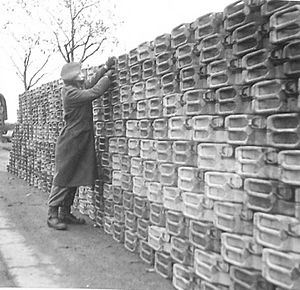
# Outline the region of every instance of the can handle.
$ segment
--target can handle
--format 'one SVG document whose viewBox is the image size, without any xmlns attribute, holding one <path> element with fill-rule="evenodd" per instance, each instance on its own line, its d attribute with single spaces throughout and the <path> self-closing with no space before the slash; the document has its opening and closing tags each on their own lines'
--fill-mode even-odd
<svg viewBox="0 0 300 290">
<path fill-rule="evenodd" d="M 193 128 L 191 123 L 191 119 L 189 118 L 188 117 L 185 121 L 184 127 L 188 130 L 192 130 Z"/>
</svg>

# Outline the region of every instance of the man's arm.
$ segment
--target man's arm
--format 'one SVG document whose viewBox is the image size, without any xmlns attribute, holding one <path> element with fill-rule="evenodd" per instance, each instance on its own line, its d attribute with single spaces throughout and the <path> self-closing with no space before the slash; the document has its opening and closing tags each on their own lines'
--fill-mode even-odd
<svg viewBox="0 0 300 290">
<path fill-rule="evenodd" d="M 111 83 L 111 82 L 108 76 L 101 77 L 98 81 L 92 88 L 88 89 L 84 89 L 84 90 L 73 87 L 70 86 L 65 88 L 67 91 L 65 97 L 65 99 L 66 103 L 70 104 L 79 105 L 86 102 L 90 102 L 97 98 L 105 93 L 105 92 L 109 87 Z"/>
<path fill-rule="evenodd" d="M 93 87 L 98 82 L 100 78 L 102 78 L 107 71 L 106 67 L 104 66 L 106 65 L 104 65 L 100 67 L 95 74 L 91 79 L 91 80 L 85 82 L 85 88 L 88 89 Z"/>
<path fill-rule="evenodd" d="M 101 77 L 103 77 L 106 72 L 109 71 L 114 64 L 115 62 L 115 58 L 111 57 L 106 61 L 105 65 L 102 65 L 97 71 L 91 80 L 86 82 L 84 87 L 88 89 L 93 87 L 98 81 Z"/>
</svg>

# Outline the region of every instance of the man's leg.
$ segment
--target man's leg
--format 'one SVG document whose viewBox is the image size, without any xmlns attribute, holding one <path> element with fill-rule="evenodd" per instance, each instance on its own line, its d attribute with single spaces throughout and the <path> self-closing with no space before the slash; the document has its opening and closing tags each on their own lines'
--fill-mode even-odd
<svg viewBox="0 0 300 290">
<path fill-rule="evenodd" d="M 69 192 L 64 201 L 60 206 L 59 217 L 63 222 L 71 224 L 84 224 L 85 222 L 85 220 L 81 218 L 77 217 L 71 213 L 71 206 L 73 205 L 74 199 L 76 193 L 77 187 L 70 187 L 69 190 Z"/>
<path fill-rule="evenodd" d="M 58 230 L 64 230 L 67 228 L 66 224 L 61 221 L 58 216 L 58 210 L 60 205 L 64 203 L 64 201 L 68 195 L 69 191 L 69 188 L 55 185 L 52 185 L 52 186 L 48 201 L 49 208 L 48 213 L 48 217 L 47 222 L 48 226 Z"/>
<path fill-rule="evenodd" d="M 69 189 L 69 193 L 65 200 L 63 204 L 67 207 L 71 207 L 73 204 L 75 196 L 77 189 L 77 187 L 70 187 Z"/>
<path fill-rule="evenodd" d="M 65 202 L 65 201 L 68 197 L 70 193 L 70 188 L 68 187 L 64 187 L 56 185 L 53 184 L 51 190 L 49 197 L 48 202 L 49 207 L 58 207 Z"/>
</svg>

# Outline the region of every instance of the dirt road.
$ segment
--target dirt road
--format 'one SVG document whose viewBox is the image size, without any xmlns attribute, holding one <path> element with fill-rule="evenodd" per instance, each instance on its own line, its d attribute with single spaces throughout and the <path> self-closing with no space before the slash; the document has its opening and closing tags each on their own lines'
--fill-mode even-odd
<svg viewBox="0 0 300 290">
<path fill-rule="evenodd" d="M 115 242 L 112 237 L 104 233 L 103 229 L 95 228 L 89 220 L 87 225 L 81 226 L 70 226 L 68 231 L 55 231 L 46 226 L 47 209 L 46 202 L 47 198 L 46 194 L 28 185 L 23 181 L 5 171 L 8 158 L 8 151 L 0 147 L 0 251 L 2 256 L 0 264 L 0 286 L 41 287 L 103 288 L 118 289 L 165 289 L 163 290 L 174 289 L 170 281 L 164 279 L 152 271 L 138 256 L 127 251 L 122 244 Z"/>
</svg>

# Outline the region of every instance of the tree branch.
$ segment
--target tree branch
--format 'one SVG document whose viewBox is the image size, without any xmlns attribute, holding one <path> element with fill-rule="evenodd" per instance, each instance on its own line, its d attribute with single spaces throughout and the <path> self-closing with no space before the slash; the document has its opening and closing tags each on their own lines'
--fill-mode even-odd
<svg viewBox="0 0 300 290">
<path fill-rule="evenodd" d="M 71 38 L 71 44 L 69 52 L 69 54 L 68 58 L 70 59 L 71 56 L 71 61 L 74 61 L 74 46 L 75 30 L 75 19 L 73 15 L 72 6 L 72 0 L 70 0 L 69 4 L 70 2 L 69 8 L 71 20 L 71 35 L 70 40 Z"/>
<path fill-rule="evenodd" d="M 41 78 L 40 76 L 37 81 L 36 80 L 34 84 L 31 84 L 36 76 L 41 72 L 48 62 L 50 58 L 50 55 L 48 55 L 46 59 L 42 65 L 34 74 L 30 79 L 28 86 L 31 87 L 35 85 Z M 45 75 L 44 73 L 43 76 Z"/>
<path fill-rule="evenodd" d="M 31 84 L 31 81 L 29 86 L 28 84 L 28 89 L 26 90 L 28 90 L 32 87 L 36 85 L 46 74 L 47 73 L 44 73 L 39 77 L 38 78 L 35 82 Z"/>
<path fill-rule="evenodd" d="M 83 54 L 82 55 L 81 60 L 84 59 L 85 54 L 87 49 L 87 45 L 91 36 L 90 34 L 89 34 L 86 39 L 86 40 L 82 45 L 84 46 L 83 50 Z"/>
<path fill-rule="evenodd" d="M 96 5 L 98 3 L 96 2 L 92 3 L 90 5 L 84 6 L 74 15 L 74 21 L 82 12 L 82 11 Z"/>
<path fill-rule="evenodd" d="M 23 74 L 20 69 L 19 67 L 14 60 L 10 54 L 9 56 L 13 64 L 17 71 L 16 72 L 17 76 L 19 77 L 22 82 L 23 82 Z"/>
<path fill-rule="evenodd" d="M 88 58 L 94 54 L 99 50 L 103 43 L 106 39 L 107 38 L 103 38 L 95 50 L 90 53 L 91 54 L 86 55 L 86 57 L 82 58 L 81 61 L 82 63 Z"/>
<path fill-rule="evenodd" d="M 55 32 L 53 32 L 56 38 L 58 48 L 60 53 L 66 62 L 68 62 L 67 58 L 64 54 L 61 47 L 58 37 L 57 33 Z"/>
<path fill-rule="evenodd" d="M 31 48 L 29 48 L 29 50 L 28 55 L 26 52 L 25 56 L 23 64 L 24 64 L 23 80 L 24 86 L 26 91 L 27 90 L 28 90 L 27 82 L 27 78 L 28 66 L 30 60 L 31 54 Z"/>
<path fill-rule="evenodd" d="M 58 26 L 60 30 L 64 35 L 69 42 L 70 42 L 68 35 L 66 34 L 61 24 L 55 16 L 48 10 L 46 10 L 47 12 L 56 23 Z M 56 33 L 57 35 L 57 32 Z"/>
<path fill-rule="evenodd" d="M 70 58 L 67 46 L 67 44 L 65 44 L 64 47 L 66 54 L 67 62 L 70 62 Z"/>
<path fill-rule="evenodd" d="M 25 54 L 24 64 L 24 68 L 27 68 L 30 60 L 31 54 L 32 49 L 30 47 L 29 50 L 28 54 Z"/>
</svg>

